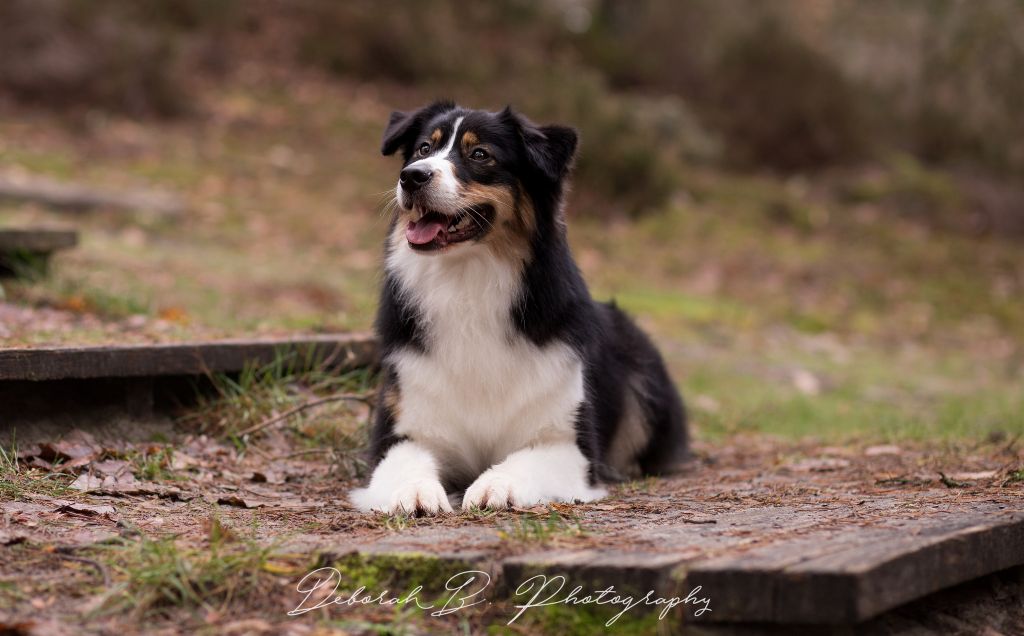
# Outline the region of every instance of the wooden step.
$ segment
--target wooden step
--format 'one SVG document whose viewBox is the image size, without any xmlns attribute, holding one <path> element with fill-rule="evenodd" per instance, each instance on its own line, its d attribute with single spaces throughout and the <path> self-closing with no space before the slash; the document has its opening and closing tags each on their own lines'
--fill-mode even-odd
<svg viewBox="0 0 1024 636">
<path fill-rule="evenodd" d="M 130 378 L 195 375 L 238 372 L 250 365 L 268 364 L 284 354 L 294 355 L 296 359 L 347 368 L 366 366 L 373 363 L 376 353 L 376 342 L 370 334 L 326 334 L 283 338 L 238 339 L 168 344 L 152 344 L 81 347 L 51 347 L 0 350 L 0 381 L 44 381 L 107 378 Z"/>
<path fill-rule="evenodd" d="M 37 253 L 50 253 L 54 251 L 75 247 L 78 242 L 78 236 L 76 232 L 68 230 L 38 229 L 0 229 L 0 253 L 9 253 L 23 251 Z"/>
<path fill-rule="evenodd" d="M 671 515 L 648 516 L 640 506 L 615 533 L 620 547 L 601 542 L 593 548 L 538 549 L 509 557 L 505 536 L 495 540 L 489 529 L 428 527 L 409 529 L 366 545 L 341 544 L 335 554 L 392 555 L 428 555 L 445 559 L 430 546 L 465 545 L 474 548 L 474 565 L 478 570 L 498 573 L 500 594 L 522 604 L 546 581 L 558 600 L 580 585 L 579 597 L 613 586 L 615 593 L 639 598 L 693 598 L 671 614 L 686 623 L 702 623 L 702 634 L 760 633 L 763 627 L 851 626 L 880 616 L 889 610 L 986 575 L 1024 565 L 1024 498 L 1008 490 L 998 503 L 959 503 L 952 497 L 940 508 L 915 507 L 911 497 L 865 499 L 867 508 L 891 511 L 886 521 L 868 523 L 849 516 L 822 515 L 819 510 L 784 506 L 761 506 L 716 517 L 714 522 L 682 521 Z M 661 611 L 665 605 L 639 604 L 630 614 Z M 763 626 L 752 631 L 732 632 L 729 625 Z M 524 592 L 520 586 L 531 580 L 536 583 Z"/>
<path fill-rule="evenodd" d="M 75 231 L 44 229 L 0 229 L 0 276 L 30 276 L 42 274 L 46 272 L 50 255 L 55 251 L 75 247 L 78 242 L 78 235 Z"/>
</svg>

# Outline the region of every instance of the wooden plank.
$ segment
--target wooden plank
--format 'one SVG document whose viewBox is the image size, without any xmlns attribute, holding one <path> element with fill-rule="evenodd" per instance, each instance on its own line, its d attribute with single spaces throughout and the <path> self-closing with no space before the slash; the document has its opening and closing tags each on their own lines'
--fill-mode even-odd
<svg viewBox="0 0 1024 636">
<path fill-rule="evenodd" d="M 119 377 L 150 377 L 206 374 L 213 372 L 237 372 L 249 365 L 268 364 L 284 353 L 294 353 L 299 361 L 321 362 L 333 366 L 351 368 L 373 364 L 376 356 L 376 341 L 370 334 L 342 334 L 338 335 L 316 335 L 286 338 L 242 339 L 170 344 L 81 347 L 61 347 L 0 350 L 0 380 L 29 380 L 33 381 Z"/>
<path fill-rule="evenodd" d="M 42 229 L 0 229 L 0 252 L 11 252 L 20 251 L 43 254 L 76 246 L 78 242 L 78 235 L 75 231 Z"/>
<path fill-rule="evenodd" d="M 184 212 L 185 206 L 181 198 L 171 193 L 151 191 L 129 190 L 109 191 L 78 184 L 60 182 L 38 176 L 30 177 L 19 175 L 0 175 L 0 199 L 35 203 L 60 210 L 79 211 L 94 209 L 114 208 L 132 211 L 143 210 L 170 216 L 179 216 Z"/>
<path fill-rule="evenodd" d="M 810 549 L 814 538 L 768 546 L 745 554 L 727 556 L 687 565 L 685 573 L 685 587 L 700 585 L 715 601 L 714 611 L 699 618 L 710 621 L 803 624 L 842 624 L 862 621 L 917 598 L 989 573 L 1024 564 L 1024 511 L 989 506 L 976 511 L 916 519 L 900 527 L 854 529 L 832 541 L 819 536 L 820 548 Z"/>
</svg>

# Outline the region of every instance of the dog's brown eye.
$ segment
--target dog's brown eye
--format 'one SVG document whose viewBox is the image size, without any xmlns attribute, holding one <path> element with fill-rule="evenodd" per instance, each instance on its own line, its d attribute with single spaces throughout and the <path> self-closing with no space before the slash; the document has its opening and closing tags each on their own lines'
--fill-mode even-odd
<svg viewBox="0 0 1024 636">
<path fill-rule="evenodd" d="M 421 144 L 417 150 L 418 156 L 426 156 L 430 149 L 430 145 L 427 141 Z"/>
<path fill-rule="evenodd" d="M 488 159 L 490 155 L 487 151 L 481 148 L 478 148 L 473 150 L 470 156 L 471 159 L 481 161 Z"/>
</svg>

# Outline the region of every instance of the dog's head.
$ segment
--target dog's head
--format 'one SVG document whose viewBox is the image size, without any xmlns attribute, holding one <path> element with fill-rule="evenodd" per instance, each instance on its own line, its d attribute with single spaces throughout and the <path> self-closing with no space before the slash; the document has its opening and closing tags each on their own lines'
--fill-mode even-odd
<svg viewBox="0 0 1024 636">
<path fill-rule="evenodd" d="M 573 129 L 561 126 L 537 126 L 508 108 L 500 112 L 462 109 L 450 102 L 438 102 L 413 112 L 394 112 L 384 133 L 382 152 L 385 156 L 401 151 L 404 161 L 396 190 L 398 206 L 395 241 L 400 231 L 410 248 L 420 253 L 449 253 L 463 246 L 484 244 L 520 256 L 533 232 L 548 230 L 558 210 L 563 185 L 577 147 L 577 135 Z"/>
</svg>

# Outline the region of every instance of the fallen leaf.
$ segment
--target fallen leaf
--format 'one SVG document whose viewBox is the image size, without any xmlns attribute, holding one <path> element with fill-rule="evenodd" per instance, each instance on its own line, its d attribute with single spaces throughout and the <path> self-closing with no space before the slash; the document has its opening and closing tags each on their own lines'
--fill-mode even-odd
<svg viewBox="0 0 1024 636">
<path fill-rule="evenodd" d="M 60 504 L 55 511 L 91 517 L 105 517 L 112 520 L 117 510 L 111 505 L 96 505 L 73 502 L 56 502 Z"/>
<path fill-rule="evenodd" d="M 185 310 L 179 307 L 171 306 L 159 310 L 158 315 L 160 319 L 184 325 L 190 322 L 189 316 Z"/>
<path fill-rule="evenodd" d="M 27 463 L 31 467 L 39 468 L 49 472 L 54 470 L 53 465 L 40 457 L 35 456 Z"/>
<path fill-rule="evenodd" d="M 268 468 L 254 471 L 253 472 L 250 477 L 250 481 L 258 483 L 278 484 L 282 484 L 286 481 L 284 477 L 272 469 Z"/>
<path fill-rule="evenodd" d="M 25 446 L 18 448 L 18 454 L 22 459 L 34 457 L 39 455 L 41 451 L 39 444 L 33 444 Z"/>
<path fill-rule="evenodd" d="M 94 459 L 103 451 L 90 434 L 75 428 L 61 440 L 56 442 L 41 443 L 39 456 L 48 461 L 53 462 L 57 460 L 62 460 L 66 461 L 82 459 Z"/>
<path fill-rule="evenodd" d="M 75 481 L 70 484 L 70 488 L 84 492 L 92 492 L 99 491 L 116 492 L 128 495 L 128 491 L 137 489 L 141 485 L 130 471 L 116 475 L 97 476 L 91 473 L 82 473 Z"/>
<path fill-rule="evenodd" d="M 179 450 L 173 453 L 171 460 L 170 466 L 172 470 L 187 470 L 200 464 L 201 462 Z"/>
<path fill-rule="evenodd" d="M 270 505 L 270 502 L 258 500 L 253 498 L 247 498 L 237 495 L 227 495 L 217 498 L 216 503 L 222 505 L 227 505 L 249 509 L 262 507 Z"/>
<path fill-rule="evenodd" d="M 103 475 L 116 477 L 130 471 L 130 463 L 124 460 L 114 460 L 112 459 L 94 463 L 91 467 L 93 471 Z"/>
</svg>

